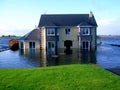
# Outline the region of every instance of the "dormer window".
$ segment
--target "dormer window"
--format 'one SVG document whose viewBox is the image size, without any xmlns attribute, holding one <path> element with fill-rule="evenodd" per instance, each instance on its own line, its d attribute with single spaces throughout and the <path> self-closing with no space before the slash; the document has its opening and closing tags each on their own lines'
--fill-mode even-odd
<svg viewBox="0 0 120 90">
<path fill-rule="evenodd" d="M 66 28 L 65 31 L 65 32 L 66 35 L 70 35 L 71 33 L 71 32 L 70 28 Z"/>
<path fill-rule="evenodd" d="M 47 36 L 55 36 L 55 28 L 47 28 Z"/>
<path fill-rule="evenodd" d="M 81 34 L 84 35 L 90 35 L 90 28 L 81 28 Z"/>
</svg>

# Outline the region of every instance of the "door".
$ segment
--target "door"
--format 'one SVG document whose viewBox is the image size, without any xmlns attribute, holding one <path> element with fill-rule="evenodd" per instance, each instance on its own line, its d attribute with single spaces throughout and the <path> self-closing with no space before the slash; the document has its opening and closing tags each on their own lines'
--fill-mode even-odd
<svg viewBox="0 0 120 90">
<path fill-rule="evenodd" d="M 53 41 L 49 41 L 47 47 L 49 53 L 55 54 L 55 42 Z"/>
<path fill-rule="evenodd" d="M 72 46 L 72 41 L 70 40 L 66 40 L 65 42 L 64 40 L 64 45 L 66 48 L 65 52 L 67 53 L 65 54 L 71 54 L 72 52 L 71 48 Z"/>
<path fill-rule="evenodd" d="M 82 44 L 82 49 L 89 50 L 90 49 L 90 45 L 89 41 L 83 41 Z"/>
</svg>

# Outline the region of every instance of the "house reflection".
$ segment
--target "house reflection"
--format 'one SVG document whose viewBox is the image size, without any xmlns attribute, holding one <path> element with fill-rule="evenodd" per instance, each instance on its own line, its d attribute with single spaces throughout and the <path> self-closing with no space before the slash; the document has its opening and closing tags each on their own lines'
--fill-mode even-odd
<svg viewBox="0 0 120 90">
<path fill-rule="evenodd" d="M 25 56 L 27 59 L 28 57 L 28 59 L 30 63 L 33 62 L 35 63 L 40 67 L 41 67 L 47 66 L 47 61 L 46 54 L 45 50 L 31 49 L 27 50 L 29 49 L 24 50 L 26 49 L 19 49 L 19 51 L 20 55 Z M 38 63 L 36 63 L 36 62 L 37 62 Z"/>
<path fill-rule="evenodd" d="M 54 53 L 49 52 L 49 49 L 47 53 L 46 50 L 32 49 L 28 50 L 20 49 L 19 52 L 20 50 L 20 55 L 22 55 L 28 58 L 28 60 L 33 61 L 31 62 L 35 61 L 33 62 L 38 62 L 39 67 L 50 66 L 62 65 L 73 64 L 85 64 L 92 63 L 96 64 L 96 52 L 81 51 L 77 49 L 71 49 L 72 51 L 68 54 L 67 52 L 66 54 L 64 49 L 60 49 L 56 52 L 59 54 L 55 55 Z"/>
</svg>

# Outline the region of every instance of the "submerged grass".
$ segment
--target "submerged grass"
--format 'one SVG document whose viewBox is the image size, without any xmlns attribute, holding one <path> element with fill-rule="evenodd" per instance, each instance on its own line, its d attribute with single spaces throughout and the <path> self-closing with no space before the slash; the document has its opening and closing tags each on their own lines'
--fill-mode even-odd
<svg viewBox="0 0 120 90">
<path fill-rule="evenodd" d="M 1 68 L 0 71 L 0 90 L 120 90 L 120 77 L 113 74 L 97 66 L 92 64 L 88 65 L 81 65 L 77 64 L 79 65 L 74 65 L 56 66 L 52 67 L 36 68 Z"/>
</svg>

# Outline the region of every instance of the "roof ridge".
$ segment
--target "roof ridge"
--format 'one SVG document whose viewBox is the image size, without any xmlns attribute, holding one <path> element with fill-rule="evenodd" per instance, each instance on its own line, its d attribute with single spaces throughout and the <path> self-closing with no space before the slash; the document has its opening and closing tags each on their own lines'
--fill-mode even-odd
<svg viewBox="0 0 120 90">
<path fill-rule="evenodd" d="M 42 14 L 42 16 L 52 15 L 56 16 L 57 15 L 90 15 L 88 14 Z"/>
</svg>

